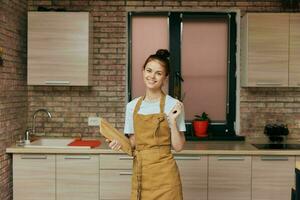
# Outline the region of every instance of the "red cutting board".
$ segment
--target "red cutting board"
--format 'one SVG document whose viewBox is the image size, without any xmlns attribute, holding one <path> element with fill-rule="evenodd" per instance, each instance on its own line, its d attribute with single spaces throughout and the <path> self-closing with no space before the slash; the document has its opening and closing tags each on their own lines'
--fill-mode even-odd
<svg viewBox="0 0 300 200">
<path fill-rule="evenodd" d="M 101 141 L 97 140 L 87 140 L 75 139 L 74 141 L 68 144 L 68 146 L 90 146 L 92 148 L 98 147 L 101 143 Z"/>
</svg>

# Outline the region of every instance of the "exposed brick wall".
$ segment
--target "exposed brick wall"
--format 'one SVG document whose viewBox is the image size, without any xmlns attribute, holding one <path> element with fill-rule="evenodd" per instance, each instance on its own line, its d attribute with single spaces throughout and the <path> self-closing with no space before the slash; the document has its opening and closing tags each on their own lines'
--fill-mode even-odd
<svg viewBox="0 0 300 200">
<path fill-rule="evenodd" d="M 251 138 L 260 137 L 262 136 L 263 128 L 266 123 L 275 123 L 275 122 L 288 124 L 288 126 L 290 131 L 289 138 L 300 138 L 300 89 L 294 88 L 253 88 L 247 89 L 243 88 L 241 91 L 241 128 L 244 134 Z"/>
<path fill-rule="evenodd" d="M 23 134 L 26 127 L 27 119 L 27 110 L 28 106 L 26 80 L 26 63 L 27 58 L 26 54 L 27 34 L 27 0 L 0 0 L 0 46 L 3 50 L 3 63 L 0 67 L 0 200 L 7 200 L 12 199 L 12 187 L 11 164 L 11 157 L 5 153 L 6 148 L 12 144 L 19 135 Z"/>
<path fill-rule="evenodd" d="M 93 71 L 94 76 L 93 87 L 89 88 L 79 87 L 37 87 L 33 86 L 29 87 L 29 116 L 28 125 L 31 124 L 32 113 L 37 109 L 43 107 L 47 108 L 53 115 L 52 119 L 38 117 L 37 132 L 46 132 L 46 135 L 66 136 L 75 135 L 82 133 L 87 136 L 98 135 L 98 128 L 87 127 L 87 117 L 98 114 L 106 118 L 118 128 L 122 130 L 124 119 L 126 76 L 126 11 L 138 9 L 155 11 L 156 10 L 192 10 L 211 9 L 216 8 L 220 9 L 237 8 L 243 13 L 248 11 L 253 12 L 288 12 L 294 10 L 283 9 L 280 0 L 230 0 L 208 1 L 200 0 L 196 1 L 188 0 L 175 1 L 171 0 L 154 0 L 150 1 L 144 0 L 101 0 L 30 0 L 28 6 L 28 10 L 32 11 L 37 10 L 37 6 L 43 6 L 49 8 L 64 8 L 69 11 L 88 11 L 92 14 L 94 23 L 93 32 L 94 36 L 93 43 L 94 54 L 93 64 L 94 62 Z M 241 132 L 250 137 L 255 137 L 262 136 L 263 127 L 266 122 L 275 120 L 284 122 L 289 124 L 292 137 L 300 137 L 297 133 L 300 127 L 299 123 L 299 108 L 297 111 L 297 105 L 299 105 L 299 89 L 251 89 L 243 88 L 241 91 Z M 277 113 L 280 111 L 284 112 L 283 114 Z"/>
<path fill-rule="evenodd" d="M 31 0 L 0 0 L 0 45 L 4 52 L 4 63 L 0 68 L 0 200 L 12 199 L 11 159 L 5 152 L 5 148 L 14 142 L 19 135 L 24 133 L 25 126 L 31 126 L 32 113 L 39 108 L 47 108 L 52 114 L 53 118 L 49 119 L 44 116 L 38 117 L 37 132 L 45 131 L 48 135 L 59 136 L 72 136 L 82 133 L 87 136 L 97 135 L 98 129 L 87 127 L 87 117 L 98 114 L 106 118 L 120 129 L 123 127 L 124 117 L 126 77 L 126 11 L 136 9 L 153 10 L 187 10 L 240 8 L 242 12 L 250 11 L 263 12 L 271 12 L 292 11 L 294 10 L 283 9 L 279 0 L 221 0 L 217 1 L 201 0 L 196 1 L 190 0 L 156 0 L 150 1 L 140 0 Z M 65 8 L 69 11 L 88 11 L 92 14 L 94 23 L 93 32 L 94 36 L 93 41 L 94 64 L 93 69 L 93 87 L 50 87 L 34 86 L 26 87 L 26 10 L 33 11 L 39 6 L 51 8 Z M 265 89 L 261 88 L 241 88 L 241 131 L 250 137 L 258 137 L 262 135 L 263 126 L 266 122 L 277 121 L 288 123 L 291 130 L 291 137 L 300 138 L 299 132 L 300 128 L 300 89 L 284 88 Z"/>
</svg>

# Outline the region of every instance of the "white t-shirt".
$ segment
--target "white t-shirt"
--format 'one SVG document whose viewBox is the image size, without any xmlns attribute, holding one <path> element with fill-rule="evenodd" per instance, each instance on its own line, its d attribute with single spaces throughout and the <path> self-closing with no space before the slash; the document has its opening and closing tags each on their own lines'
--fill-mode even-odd
<svg viewBox="0 0 300 200">
<path fill-rule="evenodd" d="M 124 132 L 126 134 L 133 134 L 134 132 L 133 119 L 133 115 L 135 107 L 138 101 L 138 100 L 143 97 L 138 97 L 129 102 L 126 107 L 125 121 Z M 160 101 L 154 102 L 152 102 L 142 101 L 140 108 L 138 112 L 140 114 L 145 114 L 143 115 L 151 114 L 155 114 L 160 112 Z M 168 115 L 178 101 L 178 100 L 168 95 L 166 95 L 164 111 L 165 114 Z M 177 123 L 178 130 L 183 132 L 186 131 L 184 115 L 184 111 L 182 111 L 180 115 L 178 117 L 176 121 Z"/>
</svg>

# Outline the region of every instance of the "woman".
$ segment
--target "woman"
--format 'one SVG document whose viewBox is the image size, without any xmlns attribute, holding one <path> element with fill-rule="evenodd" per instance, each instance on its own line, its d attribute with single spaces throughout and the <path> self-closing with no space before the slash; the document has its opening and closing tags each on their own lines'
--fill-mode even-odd
<svg viewBox="0 0 300 200">
<path fill-rule="evenodd" d="M 131 200 L 182 200 L 182 191 L 180 177 L 178 168 L 171 152 L 171 146 L 176 151 L 182 150 L 185 142 L 184 133 L 185 129 L 183 108 L 183 104 L 170 96 L 163 93 L 162 88 L 168 77 L 169 71 L 169 51 L 160 49 L 154 54 L 148 57 L 143 67 L 143 78 L 146 88 L 146 92 L 145 96 L 137 98 L 128 103 L 126 109 L 126 115 L 124 132 L 129 135 L 131 146 L 135 149 L 134 156 L 132 184 Z M 109 143 L 110 148 L 118 151 L 121 147 L 120 142 L 114 140 Z"/>
</svg>

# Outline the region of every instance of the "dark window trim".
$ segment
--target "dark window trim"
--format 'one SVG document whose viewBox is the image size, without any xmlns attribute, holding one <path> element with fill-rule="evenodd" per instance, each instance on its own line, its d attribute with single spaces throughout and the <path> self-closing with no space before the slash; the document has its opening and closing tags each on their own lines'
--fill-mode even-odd
<svg viewBox="0 0 300 200">
<path fill-rule="evenodd" d="M 181 99 L 181 82 L 179 76 L 181 76 L 181 17 L 181 13 L 175 12 L 170 14 L 169 19 L 169 34 L 170 32 L 169 38 L 170 58 L 170 64 L 169 87 L 169 92 L 170 96 L 173 96 L 174 98 Z"/>
</svg>

